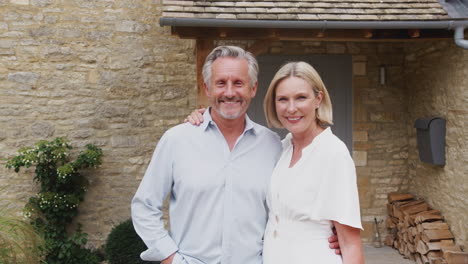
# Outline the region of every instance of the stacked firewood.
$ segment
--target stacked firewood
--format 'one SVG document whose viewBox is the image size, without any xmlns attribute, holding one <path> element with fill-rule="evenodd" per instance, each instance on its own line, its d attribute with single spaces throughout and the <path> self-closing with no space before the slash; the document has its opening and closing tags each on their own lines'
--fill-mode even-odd
<svg viewBox="0 0 468 264">
<path fill-rule="evenodd" d="M 401 193 L 389 193 L 387 208 L 389 216 L 386 222 L 389 233 L 385 240 L 385 245 L 395 247 L 401 254 L 419 264 L 464 264 L 468 263 L 468 253 L 463 252 L 454 242 L 454 237 L 443 217 L 439 211 L 432 209 L 423 199 L 418 199 L 411 194 Z"/>
</svg>

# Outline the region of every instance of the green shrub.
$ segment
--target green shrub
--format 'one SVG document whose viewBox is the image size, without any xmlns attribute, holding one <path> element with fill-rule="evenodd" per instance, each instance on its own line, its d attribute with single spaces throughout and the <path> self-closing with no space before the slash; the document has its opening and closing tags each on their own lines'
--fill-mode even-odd
<svg viewBox="0 0 468 264">
<path fill-rule="evenodd" d="M 109 264 L 132 264 L 155 263 L 161 263 L 159 262 L 150 262 L 141 260 L 140 253 L 146 250 L 148 248 L 146 246 L 134 229 L 131 219 L 129 219 L 121 223 L 113 228 L 110 233 L 104 246 L 106 258 L 109 262 Z"/>
<path fill-rule="evenodd" d="M 41 140 L 32 147 L 23 148 L 18 151 L 18 155 L 8 160 L 6 167 L 19 172 L 21 168 L 35 167 L 35 174 L 34 181 L 39 184 L 40 190 L 38 194 L 30 198 L 25 207 L 24 215 L 30 219 L 32 224 L 41 235 L 45 242 L 44 246 L 40 248 L 45 264 L 98 264 L 101 260 L 99 255 L 85 247 L 87 240 L 87 234 L 82 232 L 79 225 L 76 231 L 69 236 L 67 232 L 67 228 L 78 213 L 78 205 L 83 201 L 89 183 L 86 177 L 79 172 L 88 168 L 95 168 L 101 164 L 102 150 L 91 144 L 86 145 L 86 149 L 80 152 L 73 161 L 71 153 L 72 147 L 66 139 L 58 137 L 51 141 Z"/>
</svg>

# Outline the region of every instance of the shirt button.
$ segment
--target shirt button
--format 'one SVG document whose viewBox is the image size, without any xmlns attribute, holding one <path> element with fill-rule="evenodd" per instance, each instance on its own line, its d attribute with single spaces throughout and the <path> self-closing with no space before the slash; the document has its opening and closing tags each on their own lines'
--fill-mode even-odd
<svg viewBox="0 0 468 264">
<path fill-rule="evenodd" d="M 278 215 L 275 215 L 276 222 L 279 222 L 279 218 Z"/>
</svg>

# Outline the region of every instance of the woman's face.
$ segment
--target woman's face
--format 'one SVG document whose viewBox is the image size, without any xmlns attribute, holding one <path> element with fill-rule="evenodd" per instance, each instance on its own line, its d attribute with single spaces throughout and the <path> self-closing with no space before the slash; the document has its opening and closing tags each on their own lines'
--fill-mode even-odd
<svg viewBox="0 0 468 264">
<path fill-rule="evenodd" d="M 317 126 L 316 110 L 319 106 L 322 99 L 322 95 L 321 91 L 316 97 L 313 91 L 312 86 L 303 79 L 296 77 L 288 77 L 280 82 L 277 86 L 276 91 L 275 103 L 276 107 L 276 112 L 278 119 L 285 128 L 295 136 L 307 135 L 310 132 Z"/>
</svg>

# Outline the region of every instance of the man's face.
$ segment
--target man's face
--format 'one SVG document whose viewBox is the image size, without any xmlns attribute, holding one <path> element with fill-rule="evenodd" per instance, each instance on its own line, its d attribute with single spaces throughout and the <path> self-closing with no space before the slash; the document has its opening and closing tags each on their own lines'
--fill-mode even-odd
<svg viewBox="0 0 468 264">
<path fill-rule="evenodd" d="M 251 87 L 249 74 L 248 73 L 248 63 L 245 59 L 241 59 L 229 57 L 224 57 L 215 60 L 212 65 L 212 70 L 209 89 L 205 83 L 205 91 L 208 97 L 213 110 L 220 116 L 225 119 L 236 119 L 242 116 L 247 110 L 251 100 L 255 96 L 257 88 L 257 84 Z"/>
</svg>

